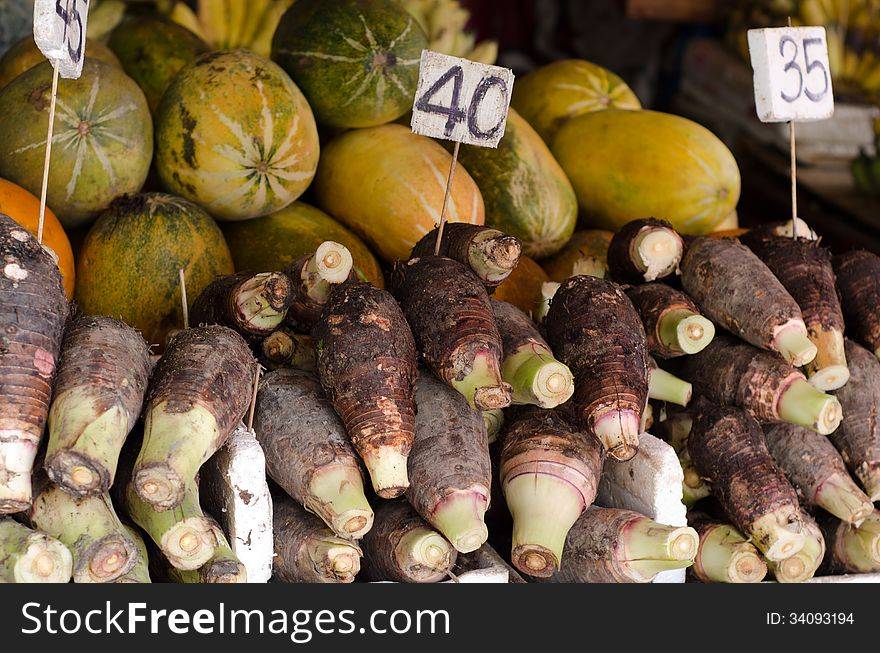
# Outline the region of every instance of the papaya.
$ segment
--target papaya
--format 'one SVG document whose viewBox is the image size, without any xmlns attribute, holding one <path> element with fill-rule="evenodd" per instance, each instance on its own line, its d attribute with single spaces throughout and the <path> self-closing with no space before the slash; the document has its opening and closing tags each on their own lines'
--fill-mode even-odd
<svg viewBox="0 0 880 653">
<path fill-rule="evenodd" d="M 393 0 L 298 0 L 283 16 L 273 38 L 272 58 L 286 70 L 305 93 L 319 122 L 330 127 L 343 128 L 371 127 L 393 121 L 411 109 L 418 79 L 421 51 L 427 48 L 427 37 L 412 15 Z"/>
<path fill-rule="evenodd" d="M 38 233 L 40 201 L 36 196 L 19 186 L 4 179 L 0 179 L 0 214 L 6 214 L 36 237 Z M 69 299 L 73 297 L 75 273 L 73 252 L 68 237 L 61 224 L 51 209 L 47 206 L 44 221 L 43 245 L 55 255 L 62 277 L 65 293 Z"/>
<path fill-rule="evenodd" d="M 117 66 L 87 56 L 80 79 L 60 79 L 48 188 L 48 202 L 66 228 L 87 224 L 117 196 L 139 190 L 147 177 L 153 152 L 153 134 L 151 118 L 143 91 Z M 0 122 L 0 176 L 10 180 L 36 195 L 41 192 L 53 71 L 52 64 L 46 61 L 20 75 L 0 92 L 0 114 L 7 117 Z"/>
<path fill-rule="evenodd" d="M 6 86 L 21 74 L 46 61 L 46 57 L 42 53 L 37 46 L 32 35 L 28 35 L 15 44 L 0 58 L 0 89 Z M 120 67 L 120 62 L 112 51 L 105 44 L 87 38 L 85 52 L 87 58 L 94 58 Z"/>
<path fill-rule="evenodd" d="M 518 265 L 510 275 L 495 290 L 492 298 L 513 304 L 529 315 L 533 314 L 535 310 L 540 297 L 542 284 L 551 280 L 543 268 L 535 261 L 527 256 L 521 256 Z"/>
<path fill-rule="evenodd" d="M 561 283 L 570 277 L 584 274 L 601 278 L 608 278 L 607 253 L 614 233 L 606 230 L 582 230 L 575 232 L 565 247 L 554 256 L 541 262 L 551 281 Z"/>
<path fill-rule="evenodd" d="M 319 206 L 361 236 L 380 257 L 389 262 L 407 259 L 415 243 L 436 226 L 439 221 L 452 157 L 443 147 L 431 139 L 414 134 L 410 129 L 397 123 L 349 131 L 338 136 L 325 147 L 315 180 L 314 189 Z M 475 182 L 459 163 L 456 169 L 447 210 L 447 221 L 483 225 L 485 220 L 483 199 Z"/>
<path fill-rule="evenodd" d="M 583 115 L 565 122 L 553 139 L 551 149 L 572 183 L 578 198 L 581 219 L 586 226 L 615 230 L 635 219 L 653 217 L 668 220 L 681 234 L 702 235 L 710 232 L 735 209 L 740 195 L 740 174 L 734 157 L 724 144 L 710 131 L 690 120 L 674 115 L 651 111 L 607 110 Z"/>
<path fill-rule="evenodd" d="M 516 80 L 511 104 L 549 144 L 560 127 L 570 119 L 591 112 L 608 109 L 622 109 L 637 110 L 642 108 L 638 97 L 620 77 L 605 68 L 584 60 L 560 60 L 544 66 Z"/>
<path fill-rule="evenodd" d="M 88 232 L 77 261 L 75 299 L 86 314 L 115 316 L 138 329 L 150 343 L 164 345 L 169 331 L 183 326 L 179 270 L 184 270 L 187 294 L 190 304 L 216 276 L 232 274 L 233 270 L 231 254 L 219 227 L 207 213 L 196 205 L 183 199 L 161 193 L 130 194 L 117 199 L 99 217 Z"/>
<path fill-rule="evenodd" d="M 520 239 L 525 253 L 534 258 L 542 258 L 553 254 L 565 245 L 574 231 L 577 219 L 577 199 L 569 181 L 546 145 L 535 130 L 511 108 L 508 115 L 505 133 L 496 149 L 471 146 L 461 146 L 459 160 L 477 184 L 484 200 L 486 224 Z"/>
<path fill-rule="evenodd" d="M 242 220 L 272 213 L 290 204 L 304 192 L 314 176 L 319 156 L 319 141 L 314 117 L 304 96 L 284 71 L 271 61 L 244 49 L 203 54 L 175 77 L 161 100 L 156 118 L 156 167 L 162 183 L 167 190 L 199 204 L 218 220 Z"/>
<path fill-rule="evenodd" d="M 124 70 L 143 90 L 152 113 L 155 114 L 161 99 L 172 80 L 183 68 L 210 49 L 205 42 L 187 29 L 175 23 L 157 18 L 146 17 L 128 20 L 122 23 L 111 32 L 108 42 L 109 47 L 117 56 Z"/>
<path fill-rule="evenodd" d="M 297 200 L 287 207 L 268 216 L 245 221 L 223 223 L 223 229 L 237 271 L 283 271 L 291 263 L 312 252 L 324 241 L 333 241 L 344 245 L 352 254 L 354 271 L 358 278 L 371 283 L 378 288 L 384 288 L 384 278 L 378 262 L 373 254 L 359 237 L 321 210 Z"/>
</svg>

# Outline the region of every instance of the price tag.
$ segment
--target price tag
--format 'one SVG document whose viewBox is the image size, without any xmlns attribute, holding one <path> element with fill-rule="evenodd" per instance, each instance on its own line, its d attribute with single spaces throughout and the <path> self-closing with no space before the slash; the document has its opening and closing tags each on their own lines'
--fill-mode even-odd
<svg viewBox="0 0 880 653">
<path fill-rule="evenodd" d="M 44 55 L 57 66 L 60 77 L 72 79 L 78 78 L 81 74 L 84 56 L 89 0 L 36 0 L 34 8 L 34 38 L 37 45 Z"/>
<path fill-rule="evenodd" d="M 754 73 L 755 98 L 758 117 L 763 122 L 803 122 L 823 120 L 832 117 L 834 110 L 834 101 L 825 27 L 786 27 L 749 30 L 748 35 L 750 55 Z"/>
<path fill-rule="evenodd" d="M 411 124 L 413 133 L 478 146 L 495 148 L 504 134 L 514 80 L 513 72 L 506 68 L 478 63 L 425 50 L 421 56 L 419 81 L 416 93 Z"/>
</svg>

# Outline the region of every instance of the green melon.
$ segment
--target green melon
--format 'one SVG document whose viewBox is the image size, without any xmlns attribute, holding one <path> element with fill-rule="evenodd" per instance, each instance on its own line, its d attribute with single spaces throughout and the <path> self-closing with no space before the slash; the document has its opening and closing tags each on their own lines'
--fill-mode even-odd
<svg viewBox="0 0 880 653">
<path fill-rule="evenodd" d="M 6 86 L 21 74 L 37 65 L 45 62 L 46 58 L 39 49 L 34 40 L 32 35 L 23 38 L 9 49 L 0 59 L 0 89 Z M 87 39 L 85 53 L 87 58 L 95 58 L 120 67 L 120 62 L 112 51 L 105 45 L 99 41 Z"/>
<path fill-rule="evenodd" d="M 278 212 L 253 220 L 225 223 L 223 230 L 230 248 L 237 271 L 280 271 L 305 254 L 312 253 L 322 242 L 330 240 L 344 245 L 352 254 L 355 272 L 360 279 L 365 280 L 380 288 L 384 287 L 384 280 L 378 261 L 362 240 L 351 231 L 322 211 L 305 203 L 297 201 Z"/>
<path fill-rule="evenodd" d="M 172 80 L 183 68 L 209 49 L 207 44 L 187 29 L 175 23 L 155 18 L 136 18 L 122 23 L 111 33 L 108 44 L 118 57 L 125 72 L 135 80 L 144 92 L 152 112 L 155 113 L 161 99 Z"/>
<path fill-rule="evenodd" d="M 153 133 L 150 113 L 142 90 L 117 66 L 87 57 L 78 80 L 60 80 L 48 188 L 48 203 L 66 227 L 76 226 L 90 221 L 116 197 L 141 189 L 148 173 L 153 150 Z M 0 92 L 0 161 L 0 176 L 16 183 L 39 197 L 41 191 L 53 70 L 48 61 L 25 72 Z"/>
<path fill-rule="evenodd" d="M 393 121 L 411 109 L 418 78 L 421 51 L 427 47 L 427 38 L 413 17 L 393 0 L 298 0 L 284 15 L 273 39 L 272 58 L 287 70 L 306 95 L 319 121 L 329 126 L 346 128 L 375 126 Z"/>
<path fill-rule="evenodd" d="M 298 198 L 311 182 L 318 164 L 319 144 L 315 121 L 306 99 L 284 71 L 274 63 L 249 51 L 237 50 L 205 54 L 177 75 L 165 93 L 156 115 L 157 171 L 166 189 L 198 203 L 218 220 L 241 220 L 266 215 L 285 207 Z"/>
<path fill-rule="evenodd" d="M 561 249 L 572 235 L 577 221 L 577 199 L 568 178 L 536 131 L 511 108 L 508 116 L 505 134 L 497 149 L 463 146 L 460 151 L 460 161 L 476 182 L 484 199 L 486 224 L 519 238 L 527 255 L 536 258 L 549 256 Z"/>
<path fill-rule="evenodd" d="M 219 228 L 209 215 L 193 203 L 166 194 L 148 193 L 125 196 L 116 200 L 98 219 L 89 232 L 78 256 L 75 300 L 86 314 L 116 316 L 141 331 L 150 343 L 163 344 L 169 331 L 183 326 L 179 270 L 184 269 L 189 303 L 217 276 L 233 273 L 233 265 L 229 249 Z"/>
</svg>

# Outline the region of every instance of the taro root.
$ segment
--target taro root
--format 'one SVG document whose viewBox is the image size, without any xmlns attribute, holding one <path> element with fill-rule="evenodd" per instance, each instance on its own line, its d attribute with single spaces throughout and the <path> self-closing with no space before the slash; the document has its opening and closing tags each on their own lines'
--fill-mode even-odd
<svg viewBox="0 0 880 653">
<path fill-rule="evenodd" d="M 314 326 L 312 334 L 317 354 L 317 367 L 322 386 L 343 423 L 355 449 L 365 463 L 374 489 L 381 498 L 392 498 L 400 495 L 408 488 L 407 459 L 413 442 L 414 410 L 413 388 L 417 374 L 417 356 L 413 335 L 401 310 L 390 294 L 367 283 L 350 281 L 332 289 L 320 320 Z"/>
<path fill-rule="evenodd" d="M 57 264 L 47 251 L 26 230 L 4 214 L 0 214 L 0 515 L 27 510 L 31 506 L 32 496 L 31 474 L 39 443 L 47 420 L 58 358 L 61 350 L 62 334 L 69 310 Z"/>
<path fill-rule="evenodd" d="M 700 308 L 703 314 L 717 324 L 757 347 L 779 353 L 796 368 L 810 363 L 817 356 L 817 348 L 809 339 L 801 311 L 797 303 L 765 264 L 750 250 L 736 240 L 698 237 L 690 241 L 681 262 L 681 279 L 683 287 Z"/>
<path fill-rule="evenodd" d="M 647 402 L 648 378 L 646 336 L 637 312 L 621 288 L 616 283 L 583 275 L 567 279 L 554 295 L 544 324 L 548 340 L 557 356 L 570 368 L 575 378 L 575 393 L 567 407 L 574 415 L 579 426 L 594 434 L 612 457 L 618 460 L 628 460 L 636 454 L 643 413 Z"/>
</svg>

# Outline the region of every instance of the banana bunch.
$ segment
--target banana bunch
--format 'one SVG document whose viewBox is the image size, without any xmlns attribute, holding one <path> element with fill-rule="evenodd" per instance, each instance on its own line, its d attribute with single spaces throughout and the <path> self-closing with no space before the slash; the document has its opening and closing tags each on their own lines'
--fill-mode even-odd
<svg viewBox="0 0 880 653">
<path fill-rule="evenodd" d="M 284 12 L 292 5 L 294 0 L 197 0 L 195 12 L 188 4 L 180 0 L 168 4 L 165 10 L 172 20 L 192 31 L 216 49 L 245 48 L 263 56 L 269 56 L 275 30 Z"/>
<path fill-rule="evenodd" d="M 880 98 L 880 0 L 745 0 L 732 12 L 728 25 L 728 42 L 748 61 L 747 30 L 751 28 L 783 26 L 790 17 L 793 25 L 818 25 L 826 27 L 829 60 L 836 91 L 873 100 Z"/>
<path fill-rule="evenodd" d="M 434 51 L 492 65 L 497 58 L 498 46 L 495 41 L 485 41 L 477 44 L 473 33 L 465 30 L 470 17 L 470 12 L 461 6 L 459 0 L 400 0 L 400 4 L 410 12 L 428 36 L 429 48 Z"/>
</svg>

